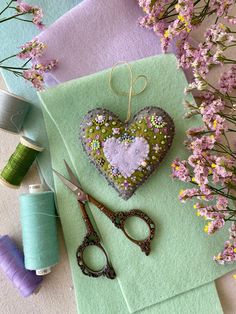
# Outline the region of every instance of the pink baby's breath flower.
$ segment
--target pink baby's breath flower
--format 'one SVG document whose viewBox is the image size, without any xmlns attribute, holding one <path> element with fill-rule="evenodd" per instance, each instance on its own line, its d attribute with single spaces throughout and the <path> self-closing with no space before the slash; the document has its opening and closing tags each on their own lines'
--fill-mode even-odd
<svg viewBox="0 0 236 314">
<path fill-rule="evenodd" d="M 211 0 L 210 2 L 210 6 L 211 8 L 216 10 L 216 15 L 220 17 L 220 16 L 227 15 L 229 8 L 236 2 L 233 0 Z"/>
<path fill-rule="evenodd" d="M 21 51 L 17 56 L 21 59 L 30 59 L 28 58 L 34 59 L 43 55 L 45 48 L 47 47 L 46 44 L 41 42 L 37 39 L 34 39 L 21 46 Z"/>
<path fill-rule="evenodd" d="M 187 182 L 191 181 L 191 179 L 188 167 L 187 166 L 188 164 L 186 160 L 180 161 L 178 158 L 174 160 L 171 166 L 172 166 L 172 177 L 175 178 L 176 178 L 182 181 Z"/>
<path fill-rule="evenodd" d="M 195 49 L 188 43 L 190 42 L 184 41 L 185 42 L 178 41 L 178 65 L 183 68 L 186 69 L 190 68 L 194 58 Z"/>
<path fill-rule="evenodd" d="M 212 170 L 212 179 L 214 183 L 218 183 L 220 182 L 224 184 L 227 184 L 235 180 L 235 176 L 233 172 L 234 166 L 234 162 L 235 161 L 228 157 L 220 156 L 215 159 L 215 164 L 214 162 L 211 166 Z"/>
<path fill-rule="evenodd" d="M 228 126 L 226 122 L 226 119 L 222 117 L 219 115 L 215 115 L 213 121 L 208 121 L 208 126 L 211 131 L 213 131 L 216 139 L 220 139 L 221 136 L 226 130 L 227 132 Z"/>
<path fill-rule="evenodd" d="M 228 71 L 223 73 L 220 78 L 219 82 L 220 90 L 223 93 L 229 93 L 233 91 L 233 89 L 236 89 L 236 65 L 233 65 Z"/>
<path fill-rule="evenodd" d="M 231 241 L 226 241 L 225 244 L 223 252 L 220 253 L 216 256 L 214 256 L 213 260 L 217 262 L 218 264 L 222 265 L 226 264 L 230 264 L 234 262 L 236 259 L 236 247 L 229 242 Z"/>
<path fill-rule="evenodd" d="M 224 44 L 225 45 L 230 44 L 234 39 L 234 37 L 233 36 L 229 34 L 228 30 L 223 24 L 219 23 L 220 24 L 215 24 L 209 27 L 206 32 L 205 35 L 205 40 L 208 45 L 208 48 L 212 48 L 214 44 L 220 45 Z"/>
<path fill-rule="evenodd" d="M 234 16 L 226 16 L 224 17 L 227 21 L 228 22 L 233 25 L 236 25 L 236 17 Z"/>
<path fill-rule="evenodd" d="M 17 6 L 16 8 L 18 12 L 23 13 L 31 13 L 33 7 L 27 3 L 22 1 L 23 0 L 17 0 Z"/>
<path fill-rule="evenodd" d="M 204 231 L 210 235 L 214 233 L 223 227 L 225 223 L 225 220 L 220 218 L 218 219 L 214 219 L 216 220 L 210 221 L 208 222 L 204 229 Z"/>
<path fill-rule="evenodd" d="M 23 71 L 23 73 L 22 75 L 24 79 L 31 82 L 34 87 L 38 90 L 42 90 L 44 87 L 44 75 L 45 73 L 50 71 L 57 65 L 58 61 L 56 60 L 52 60 L 45 64 L 34 64 L 30 69 Z"/>
<path fill-rule="evenodd" d="M 196 73 L 201 77 L 205 78 L 207 73 L 209 72 L 209 69 L 213 62 L 213 58 L 212 57 L 210 53 L 209 55 L 209 48 L 203 44 L 199 44 L 198 48 L 194 50 L 193 56 L 193 60 L 191 64 L 191 65 L 195 73 L 195 77 L 196 77 Z"/>
<path fill-rule="evenodd" d="M 228 203 L 228 199 L 226 197 L 219 195 L 216 203 L 216 208 L 221 211 L 226 211 L 227 209 Z"/>
<path fill-rule="evenodd" d="M 209 188 L 207 184 L 204 184 L 200 185 L 200 191 L 202 195 L 203 196 L 197 198 L 200 199 L 200 198 L 206 201 L 212 201 L 214 199 L 214 195 L 210 189 Z"/>
<path fill-rule="evenodd" d="M 58 65 L 58 60 L 56 59 L 52 60 L 51 60 L 43 65 L 44 72 L 48 72 L 50 71 Z"/>
<path fill-rule="evenodd" d="M 199 189 L 193 188 L 191 189 L 189 189 L 181 190 L 179 194 L 179 198 L 181 202 L 185 202 L 185 201 L 193 198 L 199 196 L 201 196 L 201 193 Z"/>
<path fill-rule="evenodd" d="M 193 170 L 194 172 L 194 181 L 201 187 L 207 185 L 209 182 L 208 178 L 209 172 L 209 167 L 207 167 L 204 163 L 203 165 L 199 163 L 198 165 L 197 163 Z"/>
<path fill-rule="evenodd" d="M 236 25 L 236 16 L 230 16 L 230 9 L 235 4 L 235 0 L 215 0 L 205 1 L 179 0 L 175 1 L 161 0 L 156 1 L 148 0 L 138 0 L 146 15 L 139 20 L 141 26 L 152 30 L 159 35 L 163 51 L 166 52 L 171 42 L 174 41 L 176 45 L 178 63 L 179 67 L 192 70 L 193 78 L 185 92 L 195 91 L 200 101 L 195 104 L 187 104 L 187 112 L 183 118 L 190 118 L 197 115 L 201 117 L 203 123 L 201 126 L 192 128 L 187 131 L 187 138 L 185 145 L 191 153 L 187 160 L 175 159 L 172 164 L 172 178 L 185 182 L 192 183 L 195 187 L 179 191 L 179 200 L 183 202 L 188 200 L 197 199 L 195 206 L 198 215 L 208 220 L 205 230 L 208 234 L 212 234 L 224 227 L 226 221 L 236 221 L 235 209 L 228 199 L 235 200 L 236 174 L 235 160 L 236 156 L 236 146 L 230 143 L 230 135 L 235 135 L 235 114 L 236 106 L 234 93 L 236 89 L 236 73 L 235 58 L 229 58 L 228 50 L 234 49 L 236 40 L 234 31 L 222 24 L 218 18 L 222 17 L 231 24 Z M 236 260 L 236 224 L 232 223 L 230 234 L 230 241 L 226 241 L 224 250 L 214 258 L 220 264 L 230 263 Z M 214 24 L 207 29 L 201 44 L 189 43 L 190 32 L 212 15 L 216 15 Z M 213 85 L 208 79 L 208 74 L 211 69 L 219 65 L 223 66 L 230 63 L 231 68 L 222 74 L 219 81 L 219 87 Z"/>
<path fill-rule="evenodd" d="M 33 22 L 40 30 L 44 28 L 46 26 L 42 23 L 43 13 L 43 12 L 41 8 L 36 6 L 34 7 L 33 8 Z"/>
<path fill-rule="evenodd" d="M 227 264 L 229 264 L 235 261 L 236 261 L 236 226 L 235 222 L 233 222 L 229 231 L 230 236 L 229 237 L 230 240 L 226 241 L 224 247 L 223 251 L 221 252 L 213 258 L 217 263 L 222 265 Z"/>
<path fill-rule="evenodd" d="M 215 137 L 211 135 L 212 136 L 207 136 L 205 135 L 200 138 L 198 138 L 193 141 L 192 141 L 190 146 L 193 151 L 193 154 L 196 155 L 201 155 L 203 151 L 207 150 L 211 150 L 213 148 L 216 141 Z"/>
<path fill-rule="evenodd" d="M 219 113 L 220 113 L 224 110 L 225 104 L 221 99 L 216 99 L 211 102 L 207 101 L 208 102 L 203 102 L 200 106 L 200 112 L 202 116 L 202 118 L 206 125 L 208 129 L 214 132 L 215 139 L 219 139 L 223 132 L 227 131 L 228 127 L 227 126 L 226 119 L 222 117 Z"/>
<path fill-rule="evenodd" d="M 32 22 L 40 29 L 44 28 L 44 24 L 42 23 L 43 13 L 42 9 L 40 7 L 36 6 L 32 6 L 28 4 L 27 3 L 20 0 L 17 0 L 17 4 L 16 9 L 19 14 L 32 14 L 33 16 Z"/>
<path fill-rule="evenodd" d="M 35 89 L 36 88 L 38 90 L 42 90 L 44 85 L 43 73 L 38 69 L 34 66 L 32 68 L 27 70 L 23 71 L 23 78 L 26 80 L 31 82 Z"/>
<path fill-rule="evenodd" d="M 229 228 L 230 235 L 229 239 L 234 241 L 236 245 L 236 223 L 234 222 L 233 222 L 230 229 Z"/>
<path fill-rule="evenodd" d="M 209 121 L 213 119 L 215 115 L 215 114 L 219 113 L 223 111 L 225 107 L 225 105 L 224 101 L 220 99 L 216 99 L 216 100 L 204 102 L 200 105 L 200 111 L 201 115 L 205 118 L 206 121 Z"/>
</svg>

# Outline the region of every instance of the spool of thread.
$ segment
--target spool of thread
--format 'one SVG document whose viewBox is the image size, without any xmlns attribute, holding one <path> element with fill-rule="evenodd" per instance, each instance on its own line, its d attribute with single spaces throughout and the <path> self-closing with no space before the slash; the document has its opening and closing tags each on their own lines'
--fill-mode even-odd
<svg viewBox="0 0 236 314">
<path fill-rule="evenodd" d="M 42 147 L 38 146 L 38 144 L 30 139 L 25 137 L 21 137 L 20 142 L 17 146 L 15 152 L 12 154 L 3 170 L 0 175 L 0 183 L 7 187 L 14 188 L 19 188 L 22 181 L 32 164 L 36 158 L 39 152 L 40 152 L 44 149 Z"/>
<path fill-rule="evenodd" d="M 9 93 L 5 91 L 0 89 L 0 129 L 1 129 L 8 132 L 15 133 L 15 134 L 19 133 L 22 128 L 25 119 L 28 112 L 30 108 L 30 103 L 26 100 L 25 99 Z"/>
<path fill-rule="evenodd" d="M 42 184 L 35 186 L 30 186 L 29 189 L 31 193 L 27 194 L 21 194 L 20 199 L 21 219 L 22 229 L 23 247 L 25 259 L 25 268 L 29 270 L 35 270 L 37 275 L 45 275 L 51 272 L 51 267 L 58 263 L 59 257 L 59 248 L 57 234 L 56 215 L 55 211 L 54 194 L 52 191 L 44 191 Z"/>
<path fill-rule="evenodd" d="M 27 297 L 39 290 L 41 282 L 42 282 L 42 278 L 38 276 L 33 272 L 25 269 L 24 264 L 24 257 L 22 252 L 18 249 L 16 245 L 8 235 L 3 235 L 5 236 L 0 236 L 0 267 L 12 282 L 17 289 L 18 289 L 22 296 Z"/>
</svg>

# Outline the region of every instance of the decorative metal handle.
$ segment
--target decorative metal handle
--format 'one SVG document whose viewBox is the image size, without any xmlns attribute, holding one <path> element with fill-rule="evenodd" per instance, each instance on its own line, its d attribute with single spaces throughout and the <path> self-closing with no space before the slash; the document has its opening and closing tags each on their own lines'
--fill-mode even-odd
<svg viewBox="0 0 236 314">
<path fill-rule="evenodd" d="M 78 248 L 77 253 L 76 251 L 77 262 L 83 273 L 88 276 L 91 277 L 97 278 L 98 277 L 104 276 L 110 279 L 114 279 L 116 276 L 115 270 L 109 261 L 108 255 L 103 247 L 100 242 L 100 240 L 96 232 L 94 231 L 92 232 L 88 232 L 85 237 L 82 243 Z M 99 270 L 94 270 L 87 266 L 85 262 L 83 257 L 84 251 L 87 247 L 92 246 L 92 245 L 98 247 L 103 253 L 106 259 L 106 262 L 103 268 Z"/>
<path fill-rule="evenodd" d="M 154 237 L 155 233 L 155 224 L 151 218 L 146 214 L 140 210 L 138 209 L 134 209 L 127 212 L 122 212 L 122 211 L 115 213 L 113 218 L 112 221 L 116 227 L 122 230 L 128 239 L 140 247 L 143 253 L 144 252 L 147 256 L 150 254 L 151 248 L 151 241 Z M 137 217 L 143 220 L 147 225 L 149 229 L 149 233 L 148 237 L 142 240 L 138 240 L 131 237 L 127 232 L 125 228 L 125 224 L 126 220 L 131 217 Z"/>
<path fill-rule="evenodd" d="M 151 241 L 154 237 L 155 233 L 155 224 L 153 220 L 146 214 L 140 210 L 138 209 L 134 209 L 127 212 L 120 211 L 118 212 L 114 212 L 109 209 L 103 204 L 98 201 L 94 198 L 92 196 L 88 195 L 88 200 L 98 207 L 114 224 L 117 228 L 121 229 L 129 240 L 138 245 L 141 249 L 147 256 L 150 254 L 151 248 Z M 142 240 L 138 240 L 134 239 L 126 232 L 125 228 L 125 224 L 126 220 L 130 217 L 135 217 L 135 216 L 141 219 L 147 224 L 149 229 L 149 233 L 148 237 Z"/>
<path fill-rule="evenodd" d="M 83 273 L 88 276 L 97 278 L 95 277 L 105 276 L 110 279 L 115 279 L 116 275 L 115 271 L 109 260 L 108 256 L 105 250 L 101 244 L 101 241 L 91 222 L 86 210 L 84 202 L 78 201 L 80 206 L 84 222 L 85 222 L 87 233 L 82 243 L 78 248 L 76 254 L 77 262 Z M 98 247 L 103 253 L 106 259 L 106 262 L 103 268 L 97 271 L 92 269 L 88 266 L 86 264 L 83 257 L 84 252 L 87 247 L 92 246 L 92 245 Z"/>
</svg>

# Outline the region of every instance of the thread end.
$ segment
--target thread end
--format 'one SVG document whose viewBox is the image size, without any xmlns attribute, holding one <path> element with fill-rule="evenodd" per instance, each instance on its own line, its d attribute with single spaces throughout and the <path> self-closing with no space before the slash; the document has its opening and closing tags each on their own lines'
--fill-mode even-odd
<svg viewBox="0 0 236 314">
<path fill-rule="evenodd" d="M 43 276 L 49 274 L 51 271 L 51 267 L 47 267 L 49 268 L 45 268 L 36 270 L 36 275 L 39 276 Z"/>
<path fill-rule="evenodd" d="M 29 193 L 31 194 L 43 192 L 45 191 L 44 186 L 43 184 L 32 184 L 34 185 L 29 185 Z"/>
</svg>

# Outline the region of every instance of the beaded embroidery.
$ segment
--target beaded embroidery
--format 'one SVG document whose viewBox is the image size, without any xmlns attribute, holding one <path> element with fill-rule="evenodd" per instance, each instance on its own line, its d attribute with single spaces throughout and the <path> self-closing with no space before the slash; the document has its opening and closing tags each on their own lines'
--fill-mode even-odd
<svg viewBox="0 0 236 314">
<path fill-rule="evenodd" d="M 123 199 L 128 199 L 134 192 L 150 175 L 157 167 L 166 154 L 170 147 L 174 136 L 174 123 L 170 116 L 163 110 L 157 107 L 146 107 L 135 115 L 128 123 L 124 123 L 113 113 L 105 109 L 95 109 L 89 112 L 84 118 L 81 124 L 81 139 L 84 150 L 88 155 L 90 160 L 106 178 L 111 185 L 117 190 Z"/>
</svg>

